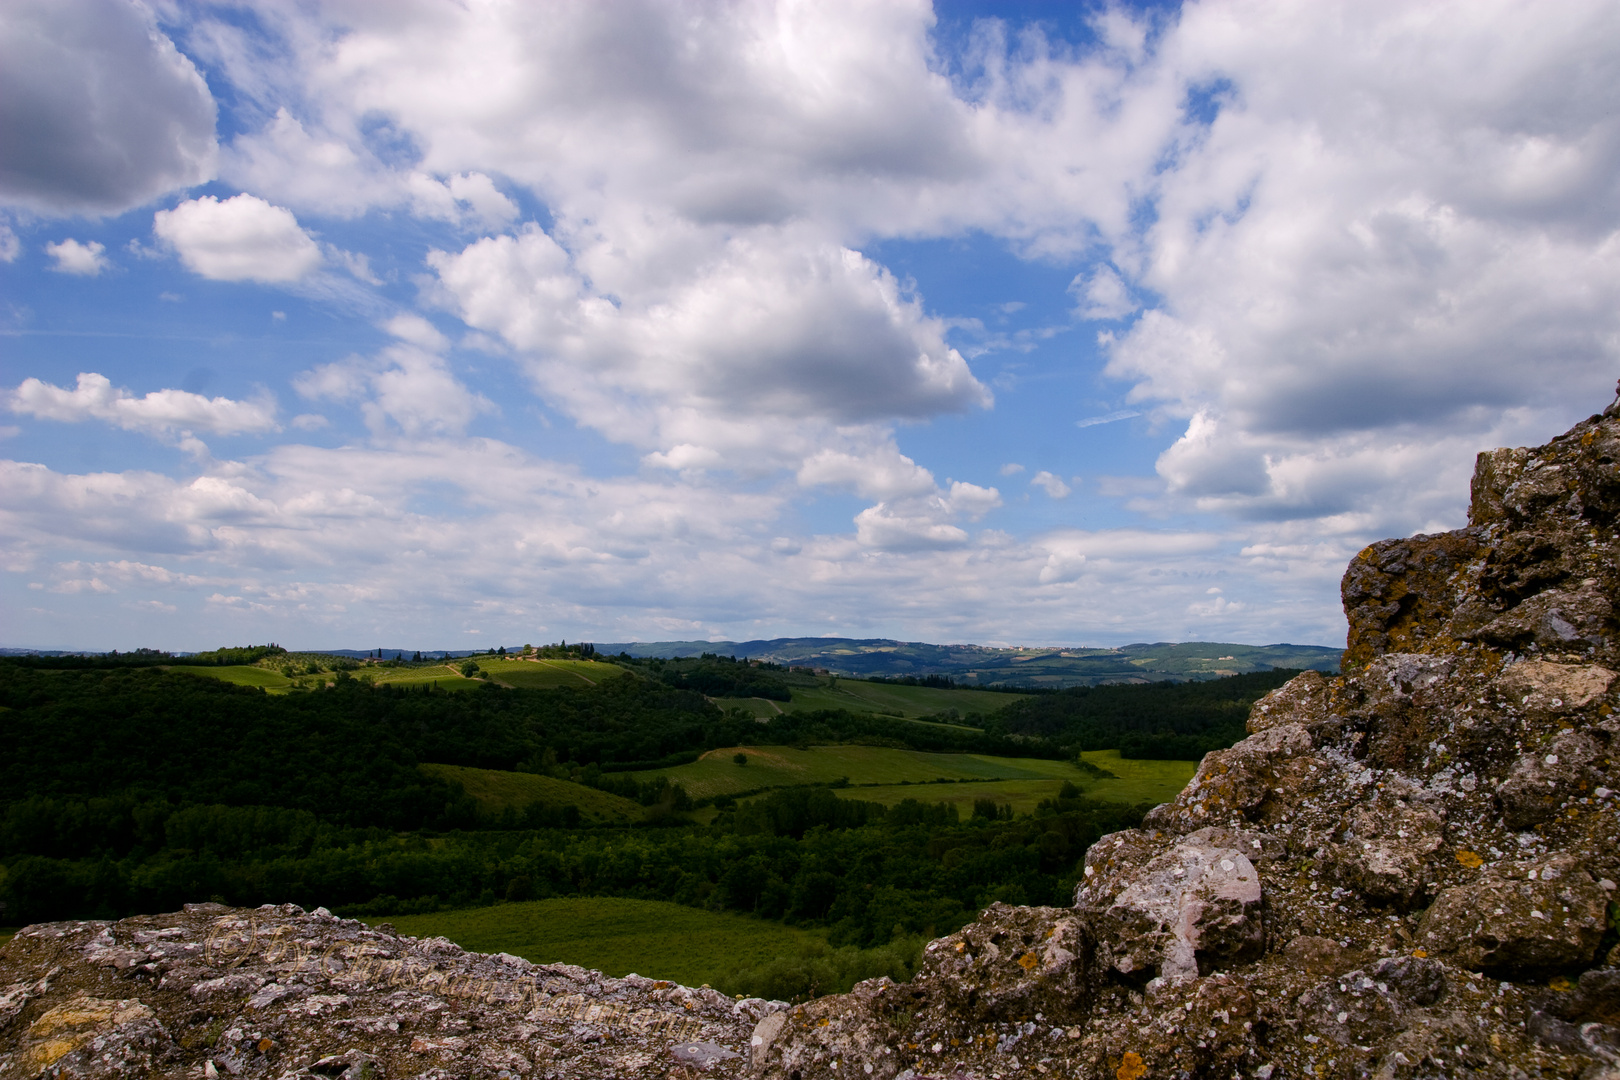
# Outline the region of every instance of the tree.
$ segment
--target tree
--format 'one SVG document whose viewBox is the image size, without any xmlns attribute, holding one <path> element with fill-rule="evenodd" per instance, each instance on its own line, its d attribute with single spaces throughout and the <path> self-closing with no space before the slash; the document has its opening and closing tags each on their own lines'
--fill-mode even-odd
<svg viewBox="0 0 1620 1080">
<path fill-rule="evenodd" d="M 739 752 L 734 754 L 732 760 L 739 765 L 747 765 L 747 754 Z"/>
</svg>

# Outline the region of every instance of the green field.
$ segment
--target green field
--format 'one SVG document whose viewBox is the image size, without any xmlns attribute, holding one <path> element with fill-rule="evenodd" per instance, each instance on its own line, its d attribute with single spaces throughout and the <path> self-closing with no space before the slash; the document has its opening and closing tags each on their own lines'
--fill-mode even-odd
<svg viewBox="0 0 1620 1080">
<path fill-rule="evenodd" d="M 1086 795 L 1111 802 L 1132 803 L 1144 802 L 1154 804 L 1171 801 L 1184 789 L 1197 770 L 1198 762 L 1137 759 L 1122 759 L 1118 750 L 1084 751 L 1083 760 L 1114 774 L 1118 779 L 1089 779 L 1081 785 Z"/>
<path fill-rule="evenodd" d="M 1031 811 L 1042 798 L 1053 798 L 1064 781 L 1072 782 L 1089 796 L 1111 802 L 1156 804 L 1175 798 L 1196 771 L 1196 762 L 1125 760 L 1114 750 L 1085 753 L 1085 760 L 1115 774 L 1118 779 L 1097 779 L 1071 762 L 1040 759 L 933 753 L 883 747 L 840 745 L 807 748 L 745 746 L 711 750 L 689 765 L 627 774 L 644 781 L 661 775 L 681 784 L 695 799 L 787 786 L 831 783 L 847 777 L 850 786 L 839 790 L 840 796 L 894 805 L 907 797 L 929 802 L 945 801 L 970 805 L 974 799 L 988 797 L 1013 806 L 1016 813 Z M 732 758 L 739 752 L 747 755 L 747 765 L 737 765 Z"/>
<path fill-rule="evenodd" d="M 396 685 L 410 687 L 419 687 L 431 685 L 436 689 L 451 691 L 476 690 L 482 684 L 477 680 L 464 678 L 449 664 L 426 667 L 411 667 L 389 668 L 378 666 L 368 666 L 356 674 L 356 678 L 368 678 L 380 685 Z"/>
<path fill-rule="evenodd" d="M 561 686 L 584 687 L 598 684 L 604 679 L 618 678 L 627 674 L 625 669 L 616 665 L 593 661 L 556 659 L 526 660 L 507 657 L 501 658 L 472 657 L 482 671 L 497 682 L 514 687 L 533 688 L 551 688 Z"/>
<path fill-rule="evenodd" d="M 1010 805 L 1014 814 L 1032 813 L 1041 800 L 1055 798 L 1063 782 L 1073 782 L 1085 796 L 1109 802 L 1158 804 L 1175 798 L 1196 771 L 1196 762 L 1122 760 L 1117 750 L 1085 753 L 1085 760 L 1115 774 L 1118 779 L 1097 779 L 1068 762 L 972 756 L 1006 779 L 990 782 L 920 785 L 916 783 L 842 788 L 836 792 L 841 797 L 895 805 L 908 798 L 924 802 L 946 802 L 956 805 L 962 819 L 968 818 L 974 800 L 989 798 L 999 805 Z M 942 758 L 967 757 L 963 755 L 936 755 Z"/>
<path fill-rule="evenodd" d="M 261 687 L 273 692 L 285 692 L 294 685 L 293 681 L 277 671 L 262 667 L 246 665 L 204 667 L 176 666 L 169 669 L 178 672 L 212 678 L 238 685 Z"/>
<path fill-rule="evenodd" d="M 981 755 L 933 753 L 884 747 L 837 745 L 800 749 L 779 746 L 759 747 L 732 747 L 707 751 L 697 762 L 677 767 L 626 774 L 643 781 L 663 776 L 681 784 L 694 797 L 703 798 L 773 787 L 829 783 L 847 778 L 851 785 L 900 785 L 903 780 L 913 785 L 943 780 L 1049 780 L 1054 791 L 1064 778 L 1080 782 L 1085 775 L 1072 764 L 1034 759 L 999 758 Z M 738 752 L 747 755 L 747 765 L 737 765 L 733 759 Z"/>
<path fill-rule="evenodd" d="M 643 808 L 632 800 L 565 780 L 535 774 L 481 769 L 439 764 L 424 764 L 418 767 L 425 773 L 459 783 L 484 811 L 497 813 L 509 807 L 519 811 L 535 802 L 550 807 L 573 805 L 579 809 L 582 818 L 593 823 L 626 824 L 643 820 Z"/>
<path fill-rule="evenodd" d="M 268 693 L 283 693 L 300 688 L 313 688 L 333 681 L 334 674 L 328 671 L 287 677 L 272 667 L 264 666 L 233 665 L 209 667 L 176 666 L 168 670 L 225 681 L 234 684 L 265 688 Z M 482 685 L 477 681 L 464 678 L 448 665 L 390 668 L 369 665 L 360 667 L 351 673 L 354 678 L 368 679 L 380 685 L 389 684 L 419 687 L 431 684 L 441 690 L 470 690 Z"/>
<path fill-rule="evenodd" d="M 776 959 L 801 955 L 824 945 L 824 935 L 732 913 L 715 912 L 664 902 L 602 897 L 576 897 L 517 903 L 433 914 L 367 918 L 368 922 L 388 921 L 402 933 L 413 936 L 443 936 L 468 949 L 481 952 L 506 952 L 539 963 L 570 963 L 622 977 L 631 972 L 693 986 L 707 984 L 723 986 L 728 970 L 765 965 Z"/>
</svg>

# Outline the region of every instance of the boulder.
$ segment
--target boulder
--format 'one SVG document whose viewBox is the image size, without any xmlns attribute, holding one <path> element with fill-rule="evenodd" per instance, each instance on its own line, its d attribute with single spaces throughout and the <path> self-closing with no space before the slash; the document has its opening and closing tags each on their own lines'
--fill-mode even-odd
<svg viewBox="0 0 1620 1080">
<path fill-rule="evenodd" d="M 1431 808 L 1383 798 L 1356 810 L 1340 844 L 1331 849 L 1331 864 L 1339 880 L 1373 903 L 1391 903 L 1404 909 L 1423 896 L 1431 882 L 1434 857 L 1444 844 L 1444 822 Z"/>
<path fill-rule="evenodd" d="M 1103 957 L 1121 976 L 1142 980 L 1156 977 L 1175 982 L 1186 981 L 1219 968 L 1259 957 L 1265 943 L 1261 912 L 1262 889 L 1253 863 L 1243 851 L 1216 843 L 1212 829 L 1191 834 L 1141 868 L 1101 913 L 1100 928 L 1104 940 Z"/>
<path fill-rule="evenodd" d="M 1331 704 L 1331 687 L 1327 679 L 1318 671 L 1305 671 L 1282 686 L 1266 694 L 1251 707 L 1246 729 L 1252 736 L 1270 728 L 1291 724 L 1306 726 L 1326 721 Z"/>
<path fill-rule="evenodd" d="M 1552 973 L 1582 970 L 1593 962 L 1607 924 L 1607 893 L 1566 855 L 1543 861 L 1504 864 L 1482 873 L 1475 882 L 1443 889 L 1422 919 L 1417 937 L 1429 954 L 1444 957 L 1469 970 L 1485 972 L 1500 978 L 1533 978 Z"/>
<path fill-rule="evenodd" d="M 0 1076 L 33 1077 L 47 1072 L 54 1077 L 146 1077 L 178 1056 L 179 1049 L 154 1011 L 136 998 L 117 1000 L 80 994 L 44 1011 L 29 1026 L 14 1046 L 9 1064 L 0 1065 Z"/>
<path fill-rule="evenodd" d="M 1264 728 L 1223 751 L 1206 753 L 1192 781 L 1173 802 L 1157 807 L 1144 823 L 1149 827 L 1185 833 L 1212 824 L 1230 825 L 1254 818 L 1291 762 L 1307 754 L 1313 745 L 1310 733 L 1301 723 L 1288 723 Z"/>
<path fill-rule="evenodd" d="M 1526 600 L 1469 635 L 1467 639 L 1480 640 L 1506 648 L 1538 647 L 1542 649 L 1595 648 L 1609 640 L 1614 613 L 1611 602 L 1596 580 L 1588 580 L 1576 589 L 1550 589 Z"/>
<path fill-rule="evenodd" d="M 1599 773 L 1593 767 L 1604 757 L 1604 748 L 1591 734 L 1571 730 L 1560 734 L 1544 746 L 1519 758 L 1497 790 L 1505 823 L 1515 830 L 1528 829 L 1557 815 L 1570 798 L 1583 796 L 1597 786 Z"/>
<path fill-rule="evenodd" d="M 1560 717 L 1601 704 L 1615 678 L 1614 672 L 1602 666 L 1559 663 L 1536 660 L 1523 660 L 1508 664 L 1491 683 L 1491 688 L 1528 715 L 1536 717 Z"/>
</svg>

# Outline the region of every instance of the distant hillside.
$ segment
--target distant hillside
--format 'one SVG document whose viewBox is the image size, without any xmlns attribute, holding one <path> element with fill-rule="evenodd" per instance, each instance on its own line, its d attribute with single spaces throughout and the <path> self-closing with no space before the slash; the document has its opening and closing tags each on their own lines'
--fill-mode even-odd
<svg viewBox="0 0 1620 1080">
<path fill-rule="evenodd" d="M 709 653 L 763 660 L 784 665 L 823 668 L 832 673 L 856 677 L 946 675 L 963 685 L 1064 688 L 1109 683 L 1203 680 L 1280 668 L 1337 671 L 1342 650 L 1329 647 L 1281 644 L 1259 646 L 1214 642 L 1134 644 L 1115 649 L 999 648 L 971 645 L 941 645 L 885 639 L 783 638 L 751 641 L 687 641 L 597 644 L 597 652 L 610 656 L 623 652 L 635 657 L 689 657 Z"/>
<path fill-rule="evenodd" d="M 626 653 L 635 658 L 696 658 L 706 653 L 765 661 L 785 666 L 823 669 L 833 674 L 860 678 L 944 675 L 963 687 L 1061 688 L 1120 683 L 1205 680 L 1282 668 L 1337 672 L 1342 650 L 1321 646 L 1278 644 L 1258 646 L 1217 642 L 1132 644 L 1117 648 L 1001 648 L 973 645 L 940 645 L 884 639 L 857 639 L 812 637 L 744 641 L 689 641 L 598 643 L 593 647 L 604 658 Z M 432 650 L 421 650 L 424 658 L 485 656 L 485 650 Z M 41 656 L 93 655 L 42 650 L 0 649 L 0 655 L 34 654 Z M 359 659 L 375 654 L 373 650 L 325 649 L 321 654 Z M 156 663 L 194 654 L 151 653 L 145 662 Z M 413 656 L 415 649 L 383 648 L 382 656 Z M 140 654 L 124 654 L 122 662 L 143 662 Z"/>
</svg>

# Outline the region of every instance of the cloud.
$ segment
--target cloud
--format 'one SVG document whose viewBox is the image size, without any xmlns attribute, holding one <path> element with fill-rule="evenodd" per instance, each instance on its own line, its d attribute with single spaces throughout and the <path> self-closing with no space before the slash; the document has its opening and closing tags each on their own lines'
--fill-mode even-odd
<svg viewBox="0 0 1620 1080">
<path fill-rule="evenodd" d="M 862 511 L 855 517 L 857 543 L 866 548 L 894 552 L 910 552 L 961 547 L 969 542 L 968 533 L 952 522 L 958 519 L 976 521 L 1002 503 L 999 491 L 959 481 L 951 483 L 950 491 L 886 500 Z"/>
<path fill-rule="evenodd" d="M 182 481 L 131 473 L 77 478 L 10 466 L 0 517 L 25 554 L 67 544 L 182 547 L 216 591 L 306 627 L 446 612 L 470 597 L 504 611 L 469 627 L 591 620 L 730 635 L 831 628 L 951 637 L 1285 636 L 1330 641 L 1340 626 L 1333 588 L 1345 561 L 1367 538 L 1460 523 L 1471 455 L 1489 445 L 1538 442 L 1607 397 L 1620 333 L 1620 125 L 1611 104 L 1620 15 L 1600 1 L 1543 6 L 1195 0 L 1151 19 L 1112 9 L 1094 19 L 1095 45 L 1072 47 L 994 20 L 977 25 L 965 52 L 942 56 L 925 3 L 749 4 L 694 22 L 684 6 L 632 0 L 612 5 L 283 6 L 254 40 L 222 8 L 189 8 L 186 42 L 241 103 L 225 162 L 242 207 L 291 246 L 217 260 L 214 275 L 248 281 L 267 266 L 295 281 L 327 265 L 375 279 L 361 255 L 321 246 L 293 217 L 413 214 L 434 224 L 420 316 L 393 318 L 387 348 L 303 372 L 302 393 L 357 409 L 375 438 L 339 452 L 292 446 Z M 1146 415 L 1136 434 L 1161 439 L 1156 475 L 1098 483 L 1135 512 L 1199 526 L 1018 537 L 997 531 L 994 490 L 938 483 L 929 459 L 900 453 L 899 426 L 992 405 L 985 383 L 951 343 L 966 324 L 879 262 L 892 243 L 980 235 L 1071 276 L 1076 318 L 1120 323 L 1099 334 L 1123 408 L 1075 421 L 1078 429 Z M 446 335 L 500 356 L 548 407 L 616 443 L 646 467 L 629 477 L 591 478 L 468 433 L 490 404 L 453 365 Z M 871 505 L 821 536 L 787 510 L 808 491 L 851 491 Z M 176 230 L 204 199 L 167 212 Z M 123 581 L 89 569 L 64 580 Z"/>
<path fill-rule="evenodd" d="M 1238 534 L 1144 529 L 1060 531 L 1023 541 L 988 528 L 972 533 L 944 507 L 887 507 L 864 515 L 858 535 L 808 536 L 784 532 L 791 505 L 780 493 L 739 491 L 676 476 L 593 477 L 489 439 L 430 439 L 372 447 L 278 446 L 248 463 L 211 463 L 202 475 L 176 479 L 138 472 L 73 475 L 26 463 L 0 462 L 0 534 L 11 561 L 44 582 L 98 578 L 128 603 L 154 598 L 194 613 L 198 645 L 241 624 L 213 621 L 206 600 L 212 593 L 257 606 L 254 625 L 279 640 L 344 641 L 388 631 L 425 640 L 476 626 L 510 642 L 543 627 L 554 637 L 619 640 L 693 633 L 738 639 L 785 632 L 915 635 L 925 640 L 1004 640 L 1112 644 L 1144 639 L 1333 641 L 1343 625 L 1317 598 L 1334 586 L 1357 541 L 1301 534 L 1294 523 L 1258 524 Z M 1210 610 L 1211 586 L 1245 605 L 1242 610 Z M 994 500 L 963 490 L 960 509 Z M 106 609 L 101 626 L 124 625 L 118 610 Z"/>
<path fill-rule="evenodd" d="M 1008 477 L 1024 472 L 1025 468 L 1022 464 L 1014 463 L 1007 463 L 1000 466 L 999 473 L 1001 476 Z"/>
<path fill-rule="evenodd" d="M 278 105 L 264 128 L 257 134 L 235 138 L 222 156 L 222 175 L 237 186 L 255 191 L 277 201 L 317 213 L 352 218 L 371 208 L 398 205 L 402 200 L 402 181 L 361 146 L 355 146 L 339 138 L 314 136 L 284 105 Z M 230 68 L 234 53 L 219 58 Z"/>
<path fill-rule="evenodd" d="M 1612 379 L 1620 315 L 1620 130 L 1604 71 L 1615 64 L 1620 16 L 1611 5 L 1575 3 L 1552 12 L 1446 3 L 1416 18 L 1405 4 L 1263 6 L 1235 2 L 1188 5 L 1158 55 L 1188 86 L 1222 79 L 1232 88 L 1216 116 L 1156 179 L 1153 222 L 1115 239 L 1137 282 L 1163 300 L 1111 343 L 1110 375 L 1133 383 L 1131 398 L 1189 418 L 1186 433 L 1158 462 L 1172 488 L 1206 508 L 1240 514 L 1321 517 L 1354 512 L 1378 532 L 1401 530 L 1450 502 L 1449 523 L 1461 521 L 1458 479 L 1478 447 L 1533 440 L 1589 411 Z M 1261 17 L 1267 33 L 1246 32 Z"/>
<path fill-rule="evenodd" d="M 194 66 L 155 25 L 146 7 L 117 0 L 14 0 L 0 16 L 0 130 L 5 132 L 6 152 L 0 158 L 0 199 L 42 214 L 115 214 L 212 177 L 215 160 L 215 104 L 203 79 Z"/>
<path fill-rule="evenodd" d="M 1029 485 L 1042 488 L 1051 499 L 1062 499 L 1072 493 L 1072 489 L 1060 478 L 1048 471 L 1042 469 L 1031 478 Z"/>
<path fill-rule="evenodd" d="M 21 253 L 21 242 L 9 224 L 0 220 L 0 262 L 10 263 L 15 261 Z"/>
<path fill-rule="evenodd" d="M 29 378 L 6 396 L 6 405 L 13 413 L 69 423 L 96 419 L 126 430 L 189 440 L 194 432 L 222 435 L 256 434 L 277 430 L 274 404 L 269 400 L 239 401 L 221 397 L 210 398 L 183 390 L 161 389 L 137 398 L 127 389 L 113 387 L 109 379 L 97 373 L 80 373 L 72 390 Z"/>
<path fill-rule="evenodd" d="M 945 328 L 883 268 L 850 249 L 737 239 L 707 250 L 712 258 L 689 275 L 671 266 L 669 279 L 606 295 L 596 292 L 628 269 L 608 264 L 587 276 L 583 271 L 597 256 L 572 257 L 552 236 L 530 225 L 518 235 L 483 239 L 458 252 L 429 255 L 447 305 L 469 325 L 498 335 L 529 358 L 529 370 L 546 396 L 613 438 L 668 453 L 680 445 L 701 448 L 734 465 L 758 462 L 762 453 L 782 465 L 793 464 L 794 431 L 829 425 L 860 425 L 987 406 L 992 399 L 958 352 L 945 342 Z"/>
<path fill-rule="evenodd" d="M 1100 266 L 1089 275 L 1079 275 L 1071 282 L 1070 289 L 1081 300 L 1075 311 L 1079 317 L 1089 320 L 1118 320 L 1138 310 L 1140 306 L 1131 295 L 1129 288 L 1111 266 Z"/>
<path fill-rule="evenodd" d="M 496 188 L 488 176 L 476 172 L 450 176 L 445 182 L 419 172 L 407 177 L 406 185 L 413 211 L 419 217 L 447 221 L 457 225 L 469 220 L 487 228 L 499 229 L 518 217 L 518 206 Z"/>
<path fill-rule="evenodd" d="M 183 264 L 192 272 L 213 280 L 288 283 L 297 281 L 319 268 L 324 260 L 316 243 L 298 224 L 292 212 L 246 193 L 221 201 L 211 195 L 181 203 L 173 209 L 155 213 L 153 232 L 178 253 Z"/>
<path fill-rule="evenodd" d="M 1141 416 L 1141 412 L 1137 410 L 1118 410 L 1105 414 L 1084 418 L 1075 422 L 1077 427 L 1083 428 L 1110 423 L 1125 419 Z"/>
<path fill-rule="evenodd" d="M 306 371 L 294 379 L 294 387 L 304 398 L 358 404 L 363 418 L 376 437 L 385 437 L 397 432 L 413 438 L 431 435 L 461 435 L 478 414 L 496 411 L 490 400 L 472 391 L 457 379 L 440 353 L 450 342 L 426 319 L 409 313 L 394 316 L 383 327 L 400 340 L 373 357 L 354 356 Z M 312 427 L 325 422 L 312 417 L 304 423 Z"/>
<path fill-rule="evenodd" d="M 919 466 L 891 443 L 886 443 L 863 452 L 849 452 L 830 449 L 821 450 L 806 460 L 797 473 L 798 482 L 805 486 L 832 486 L 846 488 L 866 497 L 884 499 L 931 494 L 935 491 L 935 479 L 930 471 Z"/>
<path fill-rule="evenodd" d="M 62 241 L 45 244 L 45 252 L 56 262 L 52 269 L 58 272 L 81 276 L 96 276 L 111 265 L 104 254 L 105 248 L 103 244 L 93 241 L 85 243 L 69 238 Z"/>
</svg>

